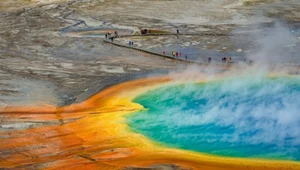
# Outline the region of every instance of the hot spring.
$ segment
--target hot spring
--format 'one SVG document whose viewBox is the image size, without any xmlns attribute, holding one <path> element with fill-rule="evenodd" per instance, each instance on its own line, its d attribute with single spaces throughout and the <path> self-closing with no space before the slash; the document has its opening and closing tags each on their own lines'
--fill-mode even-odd
<svg viewBox="0 0 300 170">
<path fill-rule="evenodd" d="M 184 83 L 168 85 L 163 86 L 140 95 L 135 98 L 134 102 L 143 105 L 144 109 L 128 116 L 127 121 L 131 129 L 135 132 L 142 134 L 152 140 L 164 146 L 221 156 L 287 160 L 300 161 L 300 78 L 296 76 L 283 77 L 255 76 L 247 76 L 197 83 Z"/>
</svg>

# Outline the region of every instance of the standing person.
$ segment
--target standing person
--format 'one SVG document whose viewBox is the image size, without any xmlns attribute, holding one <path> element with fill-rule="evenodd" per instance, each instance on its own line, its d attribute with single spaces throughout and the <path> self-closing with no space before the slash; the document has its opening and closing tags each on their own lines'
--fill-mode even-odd
<svg viewBox="0 0 300 170">
<path fill-rule="evenodd" d="M 226 61 L 226 57 L 223 57 L 222 60 L 225 64 Z"/>
<path fill-rule="evenodd" d="M 176 57 L 178 57 L 178 52 L 176 52 Z"/>
<path fill-rule="evenodd" d="M 165 53 L 167 52 L 163 51 L 163 55 L 167 54 Z"/>
<path fill-rule="evenodd" d="M 107 41 L 107 36 L 109 35 L 105 34 L 105 37 Z"/>
<path fill-rule="evenodd" d="M 179 30 L 177 28 L 177 34 L 179 34 Z"/>
<path fill-rule="evenodd" d="M 181 51 L 180 53 L 179 51 L 179 57 L 183 56 L 182 55 Z"/>
<path fill-rule="evenodd" d="M 211 57 L 208 58 L 208 63 L 212 62 L 211 61 Z"/>
<path fill-rule="evenodd" d="M 187 60 L 187 55 L 185 55 L 185 60 Z"/>
<path fill-rule="evenodd" d="M 118 37 L 118 33 L 119 32 L 115 31 L 115 37 Z"/>
<path fill-rule="evenodd" d="M 129 46 L 131 46 L 131 41 L 129 41 Z"/>
</svg>

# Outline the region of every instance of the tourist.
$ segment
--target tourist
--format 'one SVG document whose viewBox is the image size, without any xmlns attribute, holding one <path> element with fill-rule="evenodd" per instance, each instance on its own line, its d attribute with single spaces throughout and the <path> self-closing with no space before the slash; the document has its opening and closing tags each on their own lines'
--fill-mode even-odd
<svg viewBox="0 0 300 170">
<path fill-rule="evenodd" d="M 176 57 L 178 57 L 178 52 L 176 52 Z"/>
<path fill-rule="evenodd" d="M 179 34 L 179 30 L 177 28 L 177 34 Z"/>
<path fill-rule="evenodd" d="M 187 60 L 187 55 L 185 55 L 185 60 Z"/>
<path fill-rule="evenodd" d="M 131 41 L 129 41 L 129 46 L 131 46 Z"/>
<path fill-rule="evenodd" d="M 163 51 L 163 55 L 166 55 L 166 53 L 167 52 Z"/>
<path fill-rule="evenodd" d="M 175 57 L 176 53 L 174 50 L 172 53 L 173 57 Z"/>
<path fill-rule="evenodd" d="M 107 36 L 109 35 L 105 34 L 105 37 L 107 41 Z"/>
<path fill-rule="evenodd" d="M 222 60 L 222 62 L 226 62 L 226 57 L 223 57 Z"/>
<path fill-rule="evenodd" d="M 208 58 L 208 63 L 212 62 L 211 61 L 211 57 Z"/>
<path fill-rule="evenodd" d="M 180 58 L 182 55 L 182 53 L 180 51 L 179 54 Z"/>
<path fill-rule="evenodd" d="M 117 39 L 118 35 L 118 32 L 116 30 L 115 32 L 115 36 Z"/>
</svg>

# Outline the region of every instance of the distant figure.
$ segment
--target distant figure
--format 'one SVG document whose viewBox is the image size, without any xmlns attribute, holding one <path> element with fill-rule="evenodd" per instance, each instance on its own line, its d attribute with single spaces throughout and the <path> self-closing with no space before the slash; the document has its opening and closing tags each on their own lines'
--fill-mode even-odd
<svg viewBox="0 0 300 170">
<path fill-rule="evenodd" d="M 176 52 L 176 57 L 178 57 L 178 52 Z"/>
<path fill-rule="evenodd" d="M 135 43 L 131 42 L 131 46 L 135 45 L 133 44 Z"/>
<path fill-rule="evenodd" d="M 167 52 L 163 51 L 163 55 L 167 54 L 165 53 Z"/>
<path fill-rule="evenodd" d="M 141 32 L 142 35 L 144 35 L 148 33 L 148 30 L 146 29 L 142 29 Z M 150 31 L 149 30 L 149 32 L 150 32 Z"/>
<path fill-rule="evenodd" d="M 107 41 L 107 36 L 109 35 L 105 34 L 105 37 Z"/>
<path fill-rule="evenodd" d="M 131 46 L 131 41 L 129 41 L 129 46 Z"/>
<path fill-rule="evenodd" d="M 119 32 L 115 31 L 115 37 L 118 37 L 118 33 Z"/>
<path fill-rule="evenodd" d="M 177 28 L 177 34 L 179 34 L 179 30 Z"/>
<path fill-rule="evenodd" d="M 222 62 L 226 62 L 227 58 L 226 60 L 226 57 L 223 57 L 222 60 Z"/>
<path fill-rule="evenodd" d="M 110 37 L 112 43 L 114 41 L 114 37 Z"/>
<path fill-rule="evenodd" d="M 179 54 L 180 58 L 182 55 L 182 53 L 180 51 Z"/>
<path fill-rule="evenodd" d="M 211 61 L 211 57 L 208 58 L 208 63 L 212 62 Z"/>
<path fill-rule="evenodd" d="M 185 55 L 185 60 L 187 60 L 187 55 Z"/>
<path fill-rule="evenodd" d="M 227 63 L 230 63 L 230 59 L 231 58 L 227 57 Z"/>
<path fill-rule="evenodd" d="M 174 50 L 172 53 L 172 54 L 175 58 L 176 53 Z"/>
</svg>

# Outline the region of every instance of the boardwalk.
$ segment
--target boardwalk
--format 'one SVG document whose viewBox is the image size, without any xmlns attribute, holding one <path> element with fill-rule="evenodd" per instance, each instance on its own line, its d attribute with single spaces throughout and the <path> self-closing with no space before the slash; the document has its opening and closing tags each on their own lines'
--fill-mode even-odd
<svg viewBox="0 0 300 170">
<path fill-rule="evenodd" d="M 150 50 L 132 46 L 130 46 L 127 44 L 123 44 L 115 42 L 113 42 L 109 40 L 104 40 L 105 43 L 110 43 L 110 44 L 125 48 L 127 48 L 143 52 L 150 54 L 167 58 L 174 60 L 175 60 L 188 63 L 203 64 L 208 64 L 208 62 L 202 62 L 193 60 L 185 59 L 185 56 L 176 56 L 155 52 Z M 213 33 L 185 33 L 181 34 L 173 33 L 155 33 L 149 34 L 144 34 L 143 35 L 139 34 L 132 34 L 124 35 L 120 35 L 117 37 L 113 37 L 116 38 L 121 38 L 134 37 L 153 36 L 233 36 L 233 34 L 229 34 Z M 216 64 L 225 64 L 222 62 L 213 62 Z M 236 63 L 231 61 L 229 63 L 227 62 L 224 63 L 231 64 Z M 239 34 L 242 35 L 243 37 L 243 34 Z"/>
<path fill-rule="evenodd" d="M 163 57 L 171 59 L 176 60 L 183 62 L 192 63 L 203 64 L 205 63 L 202 63 L 194 61 L 189 60 L 185 60 L 184 57 L 175 57 L 171 55 L 166 55 L 168 54 L 164 55 L 165 54 L 155 52 L 141 48 L 131 46 L 122 44 L 120 43 L 113 42 L 108 40 L 104 40 L 105 43 L 109 43 L 117 46 L 131 49 L 143 52 L 154 55 Z"/>
</svg>

